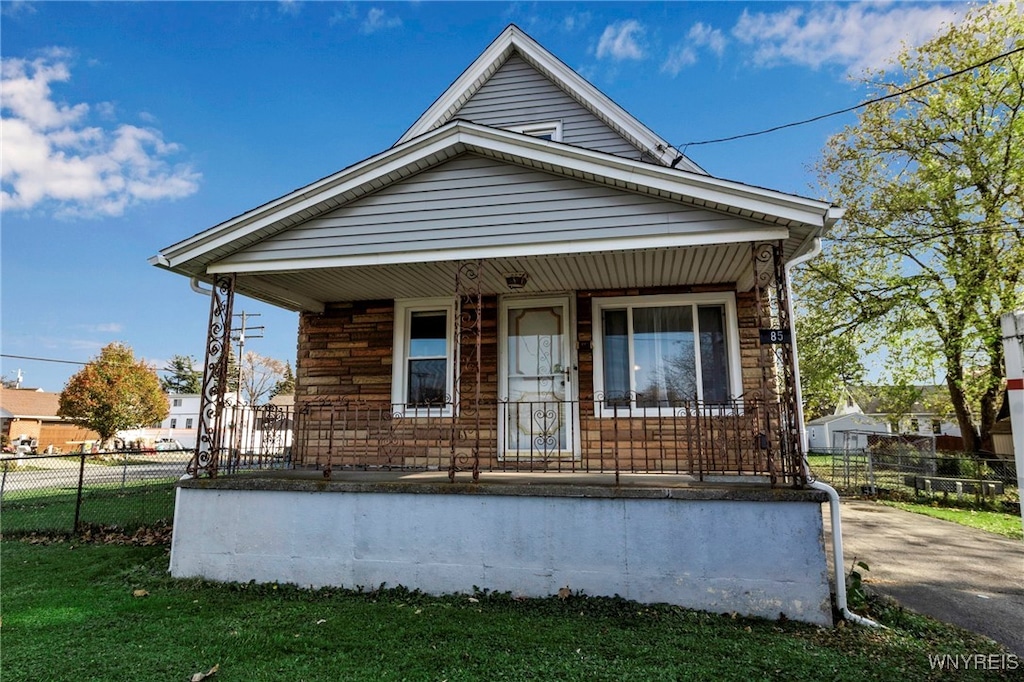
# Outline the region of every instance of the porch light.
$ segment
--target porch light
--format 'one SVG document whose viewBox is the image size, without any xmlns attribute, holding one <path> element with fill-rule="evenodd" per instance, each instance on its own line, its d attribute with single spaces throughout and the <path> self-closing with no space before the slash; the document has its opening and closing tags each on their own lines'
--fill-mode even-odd
<svg viewBox="0 0 1024 682">
<path fill-rule="evenodd" d="M 519 290 L 525 287 L 529 279 L 527 273 L 510 273 L 505 275 L 506 283 L 510 290 Z"/>
</svg>

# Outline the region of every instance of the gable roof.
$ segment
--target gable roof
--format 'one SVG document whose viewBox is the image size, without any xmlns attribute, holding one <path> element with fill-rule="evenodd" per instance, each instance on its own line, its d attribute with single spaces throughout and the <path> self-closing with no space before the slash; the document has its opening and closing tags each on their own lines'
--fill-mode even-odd
<svg viewBox="0 0 1024 682">
<path fill-rule="evenodd" d="M 706 173 L 699 166 L 621 107 L 534 40 L 515 24 L 510 24 L 419 118 L 396 142 L 397 146 L 447 123 L 458 115 L 461 108 L 514 53 L 519 56 L 638 149 L 662 165 L 698 173 Z"/>
<path fill-rule="evenodd" d="M 0 409 L 4 418 L 31 418 L 58 419 L 57 414 L 59 406 L 59 394 L 23 389 L 10 389 L 0 387 Z"/>
<path fill-rule="evenodd" d="M 751 221 L 750 229 L 763 229 L 763 235 L 747 235 L 747 239 L 778 239 L 788 237 L 795 242 L 787 256 L 791 258 L 810 248 L 811 238 L 832 225 L 841 213 L 828 203 L 695 173 L 633 160 L 462 121 L 453 121 L 164 249 L 150 259 L 152 264 L 194 277 L 205 278 L 212 272 L 247 272 L 245 266 L 234 264 L 217 267 L 217 263 L 249 246 L 460 155 L 470 153 L 594 183 L 732 215 Z M 424 255 L 405 252 L 390 256 L 371 259 L 373 264 L 421 261 Z M 598 244 L 580 240 L 571 247 L 577 250 L 603 250 L 623 247 L 619 244 Z M 513 251 L 522 250 L 524 256 L 537 245 L 520 243 L 508 245 Z M 437 252 L 431 257 L 442 260 L 467 256 Z M 279 264 L 277 270 L 299 267 L 296 263 Z M 339 263 L 335 266 L 366 263 Z"/>
</svg>

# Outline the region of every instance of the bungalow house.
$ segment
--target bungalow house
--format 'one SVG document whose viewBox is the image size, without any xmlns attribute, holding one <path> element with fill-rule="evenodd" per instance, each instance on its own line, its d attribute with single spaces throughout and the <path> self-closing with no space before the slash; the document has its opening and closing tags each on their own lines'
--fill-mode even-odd
<svg viewBox="0 0 1024 682">
<path fill-rule="evenodd" d="M 921 385 L 913 387 L 903 399 L 902 404 L 886 396 L 896 390 L 886 386 L 852 386 L 845 389 L 842 397 L 831 415 L 826 415 L 807 422 L 806 429 L 809 449 L 821 451 L 831 449 L 862 449 L 868 446 L 873 433 L 887 433 L 936 439 L 936 448 L 952 450 L 962 449 L 960 428 L 956 422 L 937 408 L 944 400 L 948 401 L 948 392 L 944 386 Z"/>
<path fill-rule="evenodd" d="M 711 176 L 520 30 L 509 25 L 389 149 L 159 251 L 152 264 L 211 286 L 209 332 L 196 457 L 178 491 L 171 572 L 227 580 L 278 580 L 310 585 L 396 583 L 433 592 L 469 590 L 475 585 L 527 595 L 551 594 L 563 588 L 726 611 L 831 622 L 823 543 L 820 491 L 805 486 L 787 268 L 813 255 L 840 212 L 831 204 Z M 224 476 L 224 393 L 233 299 L 241 293 L 300 313 L 291 471 L 243 477 Z"/>
<path fill-rule="evenodd" d="M 96 441 L 100 437 L 94 431 L 68 421 L 58 415 L 60 394 L 34 389 L 0 387 L 0 431 L 5 443 L 23 439 L 35 443 L 36 450 L 41 453 L 49 451 L 68 452 L 84 441 Z"/>
</svg>

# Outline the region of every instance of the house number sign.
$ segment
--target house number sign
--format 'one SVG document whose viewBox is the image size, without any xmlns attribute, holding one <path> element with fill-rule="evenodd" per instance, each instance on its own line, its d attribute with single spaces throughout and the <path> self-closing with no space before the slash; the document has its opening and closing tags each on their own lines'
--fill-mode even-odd
<svg viewBox="0 0 1024 682">
<path fill-rule="evenodd" d="M 759 329 L 761 344 L 792 344 L 791 333 L 789 329 Z"/>
</svg>

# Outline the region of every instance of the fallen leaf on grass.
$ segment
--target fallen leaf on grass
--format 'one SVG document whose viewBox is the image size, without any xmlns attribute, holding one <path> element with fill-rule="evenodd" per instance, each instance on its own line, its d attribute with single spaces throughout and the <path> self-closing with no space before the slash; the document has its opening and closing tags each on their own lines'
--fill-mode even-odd
<svg viewBox="0 0 1024 682">
<path fill-rule="evenodd" d="M 206 673 L 198 672 L 192 675 L 189 682 L 201 682 L 206 679 L 216 674 L 219 669 L 219 664 L 216 664 L 210 669 Z"/>
<path fill-rule="evenodd" d="M 137 589 L 133 591 L 133 597 L 140 598 L 149 596 L 150 593 L 144 589 Z"/>
<path fill-rule="evenodd" d="M 320 619 L 316 621 L 317 626 L 318 625 L 323 624 L 327 622 L 326 619 Z"/>
</svg>

